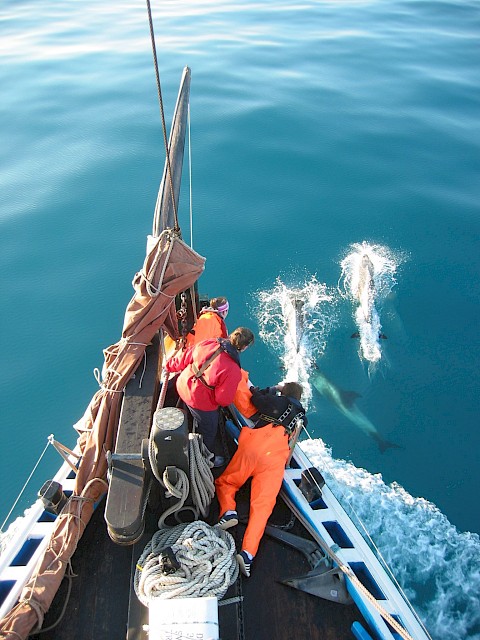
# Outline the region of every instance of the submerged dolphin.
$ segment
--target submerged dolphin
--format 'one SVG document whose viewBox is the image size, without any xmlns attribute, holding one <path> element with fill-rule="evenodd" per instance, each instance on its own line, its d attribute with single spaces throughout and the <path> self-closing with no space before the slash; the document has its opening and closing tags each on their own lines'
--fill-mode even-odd
<svg viewBox="0 0 480 640">
<path fill-rule="evenodd" d="M 375 295 L 374 266 L 369 256 L 364 253 L 360 266 L 359 279 L 356 297 L 365 322 L 371 325 L 373 317 Z M 379 339 L 388 339 L 385 334 L 379 332 Z M 360 338 L 360 333 L 356 332 L 350 337 L 355 338 Z"/>
<path fill-rule="evenodd" d="M 317 369 L 311 374 L 311 381 L 320 394 L 327 399 L 346 417 L 354 424 L 370 437 L 375 440 L 382 454 L 387 448 L 401 448 L 397 444 L 384 440 L 370 420 L 359 410 L 355 404 L 356 399 L 361 395 L 353 391 L 345 391 L 337 387 L 329 380 Z"/>
</svg>

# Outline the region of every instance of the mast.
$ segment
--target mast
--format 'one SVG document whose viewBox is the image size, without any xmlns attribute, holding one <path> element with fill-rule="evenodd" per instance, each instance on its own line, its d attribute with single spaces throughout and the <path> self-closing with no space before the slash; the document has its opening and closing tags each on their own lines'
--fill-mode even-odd
<svg viewBox="0 0 480 640">
<path fill-rule="evenodd" d="M 178 209 L 186 133 L 188 122 L 188 110 L 190 90 L 191 71 L 189 67 L 185 67 L 183 72 L 171 127 L 168 145 L 168 156 L 166 160 L 157 198 L 155 209 L 152 235 L 157 238 L 165 228 L 175 228 L 175 215 Z M 168 166 L 169 162 L 172 175 L 172 181 L 168 173 Z M 171 184 L 173 184 L 173 199 L 171 191 Z"/>
</svg>

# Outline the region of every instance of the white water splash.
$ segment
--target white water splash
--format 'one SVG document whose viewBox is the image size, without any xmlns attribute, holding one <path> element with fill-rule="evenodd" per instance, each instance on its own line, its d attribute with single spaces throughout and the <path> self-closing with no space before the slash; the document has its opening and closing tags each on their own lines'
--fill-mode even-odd
<svg viewBox="0 0 480 640">
<path fill-rule="evenodd" d="M 434 640 L 480 640 L 480 537 L 474 533 L 460 533 L 433 504 L 422 498 L 414 498 L 402 487 L 396 483 L 385 485 L 380 474 L 373 475 L 363 469 L 356 468 L 352 463 L 332 458 L 331 452 L 321 439 L 303 441 L 301 446 L 311 461 L 324 475 L 330 487 L 348 512 L 352 510 L 359 517 Z"/>
<path fill-rule="evenodd" d="M 374 373 L 377 363 L 382 359 L 382 327 L 380 317 L 380 312 L 387 297 L 391 292 L 396 283 L 395 275 L 400 264 L 406 259 L 401 253 L 395 253 L 387 247 L 379 245 L 372 245 L 366 242 L 352 244 L 349 248 L 349 252 L 340 264 L 342 271 L 339 281 L 338 288 L 341 295 L 352 300 L 355 304 L 354 317 L 360 339 L 359 354 L 360 358 L 366 360 L 369 364 L 369 374 Z M 373 267 L 373 272 L 366 283 L 364 269 L 362 262 L 366 255 Z"/>
<path fill-rule="evenodd" d="M 316 359 L 322 356 L 325 350 L 327 338 L 336 321 L 335 310 L 335 297 L 325 284 L 319 283 L 314 275 L 306 279 L 303 285 L 288 288 L 278 277 L 272 290 L 257 292 L 256 314 L 259 325 L 259 335 L 272 349 L 278 356 L 285 372 L 283 381 L 297 381 L 303 386 L 302 404 L 308 408 L 312 395 L 309 376 Z M 301 302 L 301 317 L 304 329 L 299 334 L 296 330 L 295 319 L 290 317 L 295 314 L 294 300 Z"/>
</svg>

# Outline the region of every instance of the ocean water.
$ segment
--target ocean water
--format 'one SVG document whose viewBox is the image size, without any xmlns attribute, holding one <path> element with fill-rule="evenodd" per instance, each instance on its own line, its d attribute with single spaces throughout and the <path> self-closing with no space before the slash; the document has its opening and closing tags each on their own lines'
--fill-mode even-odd
<svg viewBox="0 0 480 640">
<path fill-rule="evenodd" d="M 309 404 L 311 440 L 304 444 L 315 463 L 330 469 L 332 479 L 361 516 L 435 638 L 480 638 L 480 515 L 478 507 L 480 429 L 478 406 L 480 226 L 480 5 L 471 1 L 352 1 L 173 2 L 152 2 L 166 119 L 169 123 L 183 66 L 192 67 L 191 140 L 194 248 L 207 257 L 207 268 L 199 283 L 201 293 L 230 297 L 229 327 L 248 325 L 259 335 L 255 346 L 244 354 L 244 364 L 256 384 L 268 384 L 284 378 L 286 363 L 279 343 L 262 339 L 261 300 L 279 286 L 294 292 L 316 282 L 330 299 L 321 301 L 321 329 L 309 327 L 311 356 L 322 375 L 351 399 L 366 422 L 354 421 L 312 386 Z M 2 522 L 52 433 L 68 447 L 76 442 L 73 428 L 97 387 L 92 371 L 102 364 L 102 349 L 118 340 L 134 273 L 141 268 L 164 157 L 146 8 L 144 2 L 5 1 L 0 7 L 0 244 L 2 340 L 0 452 Z M 371 335 L 381 355 L 374 361 L 366 359 L 361 340 L 366 331 L 354 292 L 364 251 L 374 256 L 374 310 L 385 341 Z M 60 461 L 49 448 L 11 517 L 20 516 Z M 362 427 L 368 423 L 398 448 L 381 449 Z M 180 214 L 185 237 L 189 240 L 187 179 Z"/>
</svg>

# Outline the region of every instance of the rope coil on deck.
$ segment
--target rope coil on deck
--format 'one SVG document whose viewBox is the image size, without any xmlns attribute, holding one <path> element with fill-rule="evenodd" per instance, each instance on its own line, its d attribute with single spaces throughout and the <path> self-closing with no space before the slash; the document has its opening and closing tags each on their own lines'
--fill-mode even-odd
<svg viewBox="0 0 480 640">
<path fill-rule="evenodd" d="M 182 470 L 177 468 L 178 479 L 176 485 L 174 485 L 169 481 L 167 469 L 165 471 L 162 478 L 162 483 L 167 491 L 167 497 L 177 498 L 178 502 L 173 505 L 162 514 L 158 522 L 159 529 L 166 527 L 165 522 L 168 517 L 169 516 L 182 510 L 189 493 L 189 481 L 186 473 Z M 196 510 L 194 510 L 195 518 L 197 515 Z"/>
<path fill-rule="evenodd" d="M 197 521 L 157 531 L 150 542 L 146 546 L 137 564 L 134 581 L 134 589 L 140 601 L 146 606 L 155 598 L 168 599 L 214 596 L 219 599 L 223 597 L 230 585 L 234 583 L 238 575 L 238 565 L 236 561 L 235 542 L 230 534 L 217 527 L 211 527 L 202 521 Z M 175 571 L 166 574 L 162 566 L 162 554 L 169 546 L 180 566 Z"/>
<path fill-rule="evenodd" d="M 203 517 L 208 516 L 209 507 L 215 492 L 215 488 L 213 476 L 211 470 L 213 463 L 208 459 L 211 455 L 204 443 L 201 435 L 197 433 L 189 433 L 189 467 L 190 483 L 193 502 Z"/>
</svg>

